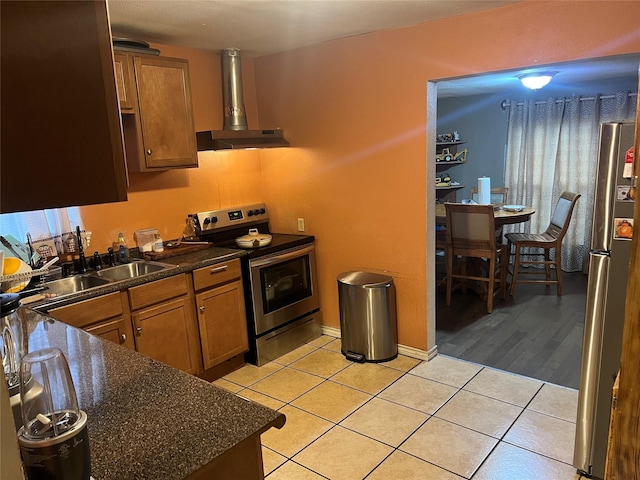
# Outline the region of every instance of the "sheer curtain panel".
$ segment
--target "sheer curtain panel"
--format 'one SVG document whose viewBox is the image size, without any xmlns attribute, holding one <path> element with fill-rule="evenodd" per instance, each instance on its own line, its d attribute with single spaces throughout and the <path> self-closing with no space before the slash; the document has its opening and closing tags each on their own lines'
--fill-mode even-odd
<svg viewBox="0 0 640 480">
<path fill-rule="evenodd" d="M 569 229 L 562 245 L 562 269 L 566 271 L 580 271 L 589 249 L 600 122 L 634 121 L 636 113 L 635 96 L 623 91 L 602 98 L 599 94 L 588 97 L 550 98 L 544 102 L 529 100 L 523 102 L 511 101 L 510 105 L 505 174 L 505 183 L 510 189 L 510 196 L 514 203 L 532 206 L 536 211 L 530 222 L 524 225 L 524 232 L 542 232 L 549 223 L 554 206 L 563 191 L 571 191 L 583 195 L 576 205 Z M 513 232 L 517 227 L 507 226 L 504 231 Z"/>
</svg>

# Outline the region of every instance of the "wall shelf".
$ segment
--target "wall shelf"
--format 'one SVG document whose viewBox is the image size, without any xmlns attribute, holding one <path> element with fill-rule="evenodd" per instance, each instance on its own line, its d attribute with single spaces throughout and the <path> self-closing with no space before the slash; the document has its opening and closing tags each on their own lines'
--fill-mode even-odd
<svg viewBox="0 0 640 480">
<path fill-rule="evenodd" d="M 467 142 L 464 140 L 456 140 L 454 141 L 436 142 L 436 170 L 440 172 L 454 166 L 460 165 L 466 163 L 466 150 L 464 155 L 459 155 L 457 160 L 453 160 L 458 150 L 457 146 Z M 436 186 L 436 200 L 442 202 L 456 202 L 456 191 L 463 188 L 463 185 L 457 185 L 453 186 Z M 451 158 L 451 161 L 437 161 L 437 158 L 444 160 L 443 152 L 445 153 L 447 158 Z M 439 172 L 438 177 L 442 176 Z"/>
<path fill-rule="evenodd" d="M 466 141 L 462 140 L 458 140 L 460 141 L 444 142 L 436 142 L 436 148 L 440 147 L 455 146 L 466 143 Z"/>
<path fill-rule="evenodd" d="M 457 165 L 466 163 L 466 161 L 461 161 L 437 162 L 436 160 L 436 166 L 446 166 Z"/>
</svg>

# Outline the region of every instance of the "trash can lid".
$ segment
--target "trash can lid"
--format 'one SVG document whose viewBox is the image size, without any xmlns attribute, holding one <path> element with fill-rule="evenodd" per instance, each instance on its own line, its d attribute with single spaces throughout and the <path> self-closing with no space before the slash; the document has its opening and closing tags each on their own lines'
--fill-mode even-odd
<svg viewBox="0 0 640 480">
<path fill-rule="evenodd" d="M 357 286 L 367 287 L 384 286 L 393 282 L 393 278 L 389 276 L 367 272 L 343 272 L 338 277 L 338 282 L 350 285 Z"/>
</svg>

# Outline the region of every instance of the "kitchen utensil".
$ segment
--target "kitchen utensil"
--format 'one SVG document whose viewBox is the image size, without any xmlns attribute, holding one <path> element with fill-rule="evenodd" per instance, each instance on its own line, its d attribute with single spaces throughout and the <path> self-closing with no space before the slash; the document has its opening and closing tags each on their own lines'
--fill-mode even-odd
<svg viewBox="0 0 640 480">
<path fill-rule="evenodd" d="M 165 246 L 169 248 L 174 248 L 180 246 L 183 242 L 184 239 L 178 239 L 180 240 L 171 241 L 167 242 Z M 186 240 L 188 241 L 184 241 L 184 245 L 208 245 L 212 242 L 204 242 L 192 241 Z"/>
<path fill-rule="evenodd" d="M 265 234 L 259 233 L 257 229 L 253 228 L 249 230 L 248 234 L 240 237 L 236 238 L 236 243 L 239 247 L 244 248 L 254 248 L 266 246 L 270 244 L 272 240 L 272 236 L 269 234 Z"/>
<path fill-rule="evenodd" d="M 20 370 L 20 382 L 21 406 L 23 426 L 18 430 L 18 439 L 25 469 L 28 478 L 56 478 L 74 480 L 89 480 L 91 467 L 86 413 L 79 409 L 75 390 L 67 361 L 61 350 L 57 348 L 47 348 L 29 353 L 23 357 Z M 41 394 L 34 398 L 28 396 L 27 383 L 28 379 L 43 386 Z"/>
<path fill-rule="evenodd" d="M 29 263 L 29 253 L 26 245 L 15 238 L 11 235 L 0 236 L 0 248 L 5 251 L 5 256 L 15 257 Z"/>
</svg>

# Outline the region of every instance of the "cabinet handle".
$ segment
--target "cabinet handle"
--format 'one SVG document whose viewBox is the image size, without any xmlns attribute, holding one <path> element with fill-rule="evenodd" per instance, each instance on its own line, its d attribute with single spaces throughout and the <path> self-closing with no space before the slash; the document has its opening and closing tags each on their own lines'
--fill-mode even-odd
<svg viewBox="0 0 640 480">
<path fill-rule="evenodd" d="M 147 149 L 146 153 L 148 154 L 146 155 L 151 155 L 152 153 L 152 149 Z"/>
<path fill-rule="evenodd" d="M 221 265 L 223 266 L 216 267 L 211 269 L 210 273 L 212 274 L 226 271 L 228 268 L 228 266 L 226 265 Z"/>
<path fill-rule="evenodd" d="M 126 342 L 126 334 L 121 334 L 120 338 L 120 342 L 121 344 Z"/>
<path fill-rule="evenodd" d="M 204 313 L 205 309 L 205 308 L 204 306 L 200 306 L 199 309 L 200 312 Z"/>
<path fill-rule="evenodd" d="M 137 326 L 136 331 L 139 337 L 140 334 L 141 336 L 142 331 L 142 327 L 138 327 Z"/>
</svg>

